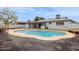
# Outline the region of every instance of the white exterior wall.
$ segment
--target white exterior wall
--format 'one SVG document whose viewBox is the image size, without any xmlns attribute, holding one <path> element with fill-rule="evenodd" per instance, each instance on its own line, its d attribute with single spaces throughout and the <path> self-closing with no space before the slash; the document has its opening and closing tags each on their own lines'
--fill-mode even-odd
<svg viewBox="0 0 79 59">
<path fill-rule="evenodd" d="M 56 25 L 56 22 L 52 22 L 51 24 L 47 23 L 46 25 L 48 28 L 49 29 L 79 29 L 79 24 L 73 23 L 72 23 L 69 21 L 65 22 L 64 21 L 64 25 Z"/>
<path fill-rule="evenodd" d="M 4 28 L 4 23 L 2 22 L 0 22 L 0 28 Z"/>
<path fill-rule="evenodd" d="M 79 24 L 70 24 L 70 28 L 73 29 L 79 29 Z"/>
<path fill-rule="evenodd" d="M 29 24 L 26 24 L 26 28 L 29 28 Z"/>
<path fill-rule="evenodd" d="M 41 26 L 41 29 L 45 29 L 45 26 Z"/>
<path fill-rule="evenodd" d="M 28 28 L 28 24 L 24 25 L 11 25 L 10 28 Z"/>
<path fill-rule="evenodd" d="M 77 23 L 73 23 L 70 21 L 66 21 L 65 20 L 64 25 L 56 25 L 56 22 L 52 22 L 51 24 L 47 23 L 46 24 L 46 28 L 47 26 L 49 30 L 50 29 L 79 29 L 79 24 Z M 29 28 L 29 25 L 27 24 L 25 25 L 12 25 L 11 28 Z M 42 29 L 45 28 L 45 26 L 41 26 Z M 32 25 L 31 24 L 31 26 L 32 26 Z M 0 27 L 1 27 L 1 26 L 0 25 Z"/>
</svg>

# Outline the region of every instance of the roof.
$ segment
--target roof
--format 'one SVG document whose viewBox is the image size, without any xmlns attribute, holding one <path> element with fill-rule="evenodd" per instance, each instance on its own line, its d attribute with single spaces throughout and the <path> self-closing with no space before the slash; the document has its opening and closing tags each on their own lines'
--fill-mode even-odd
<svg viewBox="0 0 79 59">
<path fill-rule="evenodd" d="M 19 23 L 25 24 L 34 23 L 41 23 L 52 22 L 65 21 L 69 21 L 75 23 L 79 23 L 71 19 L 69 19 L 66 17 L 61 17 L 60 13 L 59 15 L 58 13 L 55 18 L 50 18 L 45 20 L 35 21 L 28 22 L 24 22 L 20 21 L 15 23 Z M 59 18 L 58 19 L 58 17 L 59 17 Z"/>
<path fill-rule="evenodd" d="M 26 24 L 35 23 L 41 23 L 52 22 L 64 21 L 70 21 L 74 23 L 79 23 L 75 21 L 74 21 L 71 19 L 51 19 L 53 20 L 48 19 L 50 20 L 46 20 L 34 21 L 28 22 L 16 21 L 16 23 Z"/>
<path fill-rule="evenodd" d="M 43 21 L 35 21 L 27 22 L 17 21 L 14 23 L 20 23 L 25 24 L 23 23 L 27 24 L 32 23 L 37 23 L 48 22 L 45 20 Z"/>
</svg>

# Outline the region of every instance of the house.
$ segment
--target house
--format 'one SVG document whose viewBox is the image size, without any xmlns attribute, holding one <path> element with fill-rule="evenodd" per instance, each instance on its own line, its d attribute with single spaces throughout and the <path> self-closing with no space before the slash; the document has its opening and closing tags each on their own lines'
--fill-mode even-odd
<svg viewBox="0 0 79 59">
<path fill-rule="evenodd" d="M 35 21 L 27 22 L 20 22 L 20 21 L 15 23 L 16 27 L 23 28 L 36 28 L 49 29 L 79 29 L 79 23 L 71 19 L 69 19 L 66 17 L 62 17 L 62 16 L 58 14 L 58 16 L 57 14 L 55 18 L 51 18 L 46 20 Z"/>
</svg>

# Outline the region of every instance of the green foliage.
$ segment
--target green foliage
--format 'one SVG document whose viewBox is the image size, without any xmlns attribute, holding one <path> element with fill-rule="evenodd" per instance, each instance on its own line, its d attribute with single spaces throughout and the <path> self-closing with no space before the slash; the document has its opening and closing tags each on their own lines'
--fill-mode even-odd
<svg viewBox="0 0 79 59">
<path fill-rule="evenodd" d="M 40 17 L 36 16 L 34 19 L 34 21 L 45 20 L 45 18 L 44 17 Z"/>
</svg>

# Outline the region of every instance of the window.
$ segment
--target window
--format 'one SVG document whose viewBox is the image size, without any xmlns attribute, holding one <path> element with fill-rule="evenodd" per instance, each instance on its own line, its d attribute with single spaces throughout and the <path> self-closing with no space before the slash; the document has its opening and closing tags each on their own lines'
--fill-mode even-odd
<svg viewBox="0 0 79 59">
<path fill-rule="evenodd" d="M 64 22 L 60 21 L 56 22 L 56 25 L 64 25 Z"/>
<path fill-rule="evenodd" d="M 52 22 L 49 22 L 50 25 Z"/>
</svg>

